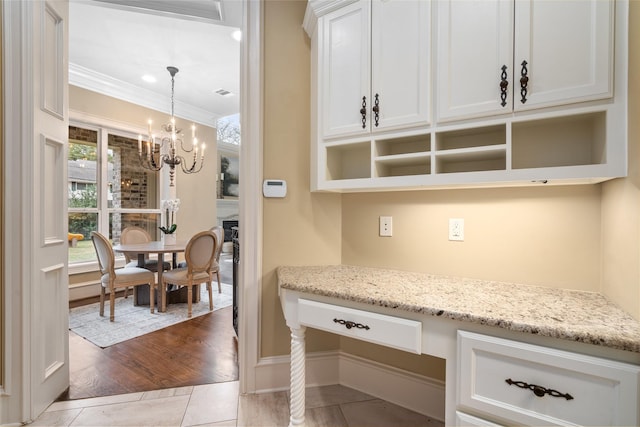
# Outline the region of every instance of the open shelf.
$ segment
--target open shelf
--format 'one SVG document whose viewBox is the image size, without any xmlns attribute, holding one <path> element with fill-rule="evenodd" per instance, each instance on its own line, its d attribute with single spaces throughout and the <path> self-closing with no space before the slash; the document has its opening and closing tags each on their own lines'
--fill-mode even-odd
<svg viewBox="0 0 640 427">
<path fill-rule="evenodd" d="M 430 151 L 430 134 L 423 134 L 421 135 L 417 135 L 397 138 L 381 139 L 376 140 L 376 155 L 379 157 L 413 153 L 426 153 Z"/>
<path fill-rule="evenodd" d="M 506 144 L 506 125 L 498 125 L 440 132 L 436 134 L 436 173 L 451 173 L 484 171 L 505 170 L 507 165 Z"/>
<path fill-rule="evenodd" d="M 371 143 L 367 141 L 365 142 L 353 143 L 349 144 L 328 146 L 326 148 L 327 163 L 326 172 L 326 181 L 348 179 L 371 178 Z"/>
<path fill-rule="evenodd" d="M 507 117 L 501 122 L 484 123 L 485 126 L 453 125 L 421 131 L 396 132 L 339 142 L 330 142 L 322 145 L 326 158 L 325 179 L 320 181 L 323 190 L 340 191 L 388 190 L 395 188 L 445 188 L 449 186 L 471 186 L 492 185 L 499 186 L 501 182 L 528 185 L 535 182 L 576 183 L 599 182 L 620 173 L 616 171 L 624 165 L 619 159 L 625 154 L 623 150 L 613 151 L 609 145 L 612 137 L 621 134 L 610 122 L 612 118 L 608 109 L 580 109 L 574 114 L 552 115 L 548 114 Z M 619 168 L 611 172 L 607 168 L 610 164 Z"/>
<path fill-rule="evenodd" d="M 487 147 L 497 145 L 502 145 L 506 144 L 506 126 L 502 124 L 493 126 L 479 127 L 449 131 L 440 132 L 436 133 L 436 144 L 437 152 L 470 148 Z"/>
<path fill-rule="evenodd" d="M 574 116 L 513 123 L 512 128 L 512 168 L 517 169 L 604 164 L 606 160 L 606 112 L 597 112 Z"/>
<path fill-rule="evenodd" d="M 431 156 L 430 152 L 431 142 L 431 134 L 422 134 L 382 139 L 375 140 L 375 177 L 425 175 L 431 173 Z"/>
<path fill-rule="evenodd" d="M 407 154 L 401 154 L 376 158 L 375 167 L 377 177 L 398 176 L 425 175 L 431 173 L 431 158 L 430 153 L 411 153 Z"/>
<path fill-rule="evenodd" d="M 506 170 L 506 144 L 493 146 L 489 148 L 483 147 L 478 147 L 470 149 L 447 150 L 446 152 L 436 153 L 436 172 L 441 174 L 448 173 Z"/>
</svg>

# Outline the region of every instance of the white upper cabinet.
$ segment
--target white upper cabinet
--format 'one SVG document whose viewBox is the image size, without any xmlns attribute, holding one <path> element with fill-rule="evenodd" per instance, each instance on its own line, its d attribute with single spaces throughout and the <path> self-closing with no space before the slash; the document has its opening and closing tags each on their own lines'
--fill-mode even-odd
<svg viewBox="0 0 640 427">
<path fill-rule="evenodd" d="M 324 136 L 333 136 L 357 133 L 362 131 L 363 127 L 362 115 L 360 111 L 364 102 L 365 108 L 370 98 L 370 9 L 367 2 L 361 1 L 348 6 L 324 17 L 319 28 L 321 44 L 320 69 L 321 83 L 320 85 Z"/>
<path fill-rule="evenodd" d="M 437 2 L 437 39 L 438 120 L 443 121 L 508 113 L 515 111 L 607 98 L 613 95 L 613 39 L 614 2 L 599 0 L 515 0 L 486 0 L 480 1 L 442 0 Z"/>
<path fill-rule="evenodd" d="M 321 127 L 323 138 L 363 134 L 384 130 L 429 124 L 429 106 L 430 2 L 407 0 L 361 0 L 323 16 L 318 22 L 319 58 L 319 105 L 322 121 Z"/>
<path fill-rule="evenodd" d="M 613 52 L 614 2 L 605 0 L 554 0 L 517 0 L 515 8 L 515 81 L 519 83 L 514 86 L 514 106 L 516 110 L 599 99 L 611 97 L 613 93 Z"/>
<path fill-rule="evenodd" d="M 369 122 L 372 130 L 380 129 L 384 130 L 417 125 L 426 125 L 429 121 L 430 43 L 431 45 L 430 2 L 411 0 L 372 0 L 372 79 L 371 94 L 374 108 L 378 99 L 380 119 L 376 120 L 375 109 Z"/>
<path fill-rule="evenodd" d="M 627 175 L 627 140 L 629 20 L 629 0 L 309 0 L 303 25 L 311 41 L 311 191 L 385 191 L 396 189 L 453 188 L 525 185 L 595 183 Z"/>
<path fill-rule="evenodd" d="M 513 73 L 513 1 L 495 0 L 454 0 L 437 2 L 438 25 L 437 76 L 438 119 L 460 118 L 502 113 L 512 110 L 511 84 Z M 501 92 L 500 83 L 503 75 L 508 84 Z"/>
</svg>

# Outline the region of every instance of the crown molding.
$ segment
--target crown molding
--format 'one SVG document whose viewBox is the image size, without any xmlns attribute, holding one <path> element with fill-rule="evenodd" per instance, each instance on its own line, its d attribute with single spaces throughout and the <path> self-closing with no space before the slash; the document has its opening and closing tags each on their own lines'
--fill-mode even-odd
<svg viewBox="0 0 640 427">
<path fill-rule="evenodd" d="M 170 114 L 171 98 L 120 80 L 73 63 L 69 63 L 69 84 L 141 106 L 165 113 Z M 181 112 L 175 116 L 215 128 L 216 123 L 220 116 L 186 103 L 175 100 L 175 110 Z"/>
<path fill-rule="evenodd" d="M 359 0 L 309 0 L 308 2 L 303 21 L 303 27 L 308 35 L 312 37 L 317 25 L 318 18 L 340 8 Z"/>
<path fill-rule="evenodd" d="M 237 5 L 233 4 L 236 0 L 227 1 L 215 0 L 182 0 L 178 1 L 172 0 L 93 0 L 101 6 L 123 10 L 169 17 L 173 19 L 181 19 L 234 27 L 239 27 L 241 17 Z"/>
</svg>

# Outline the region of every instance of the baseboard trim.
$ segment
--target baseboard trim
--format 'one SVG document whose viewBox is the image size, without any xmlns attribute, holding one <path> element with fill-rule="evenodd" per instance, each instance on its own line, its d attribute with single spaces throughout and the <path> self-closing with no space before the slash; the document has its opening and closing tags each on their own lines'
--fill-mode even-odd
<svg viewBox="0 0 640 427">
<path fill-rule="evenodd" d="M 340 384 L 372 395 L 437 420 L 444 422 L 445 416 L 445 385 L 443 381 L 424 376 L 347 353 L 341 353 L 340 358 L 340 370 L 339 374 Z"/>
<path fill-rule="evenodd" d="M 262 393 L 288 390 L 290 386 L 290 356 L 277 356 L 273 357 L 261 358 L 258 363 L 255 370 L 256 376 L 256 393 Z M 306 359 L 306 382 L 307 386 L 315 386 L 339 384 L 339 351 L 308 353 Z"/>
<path fill-rule="evenodd" d="M 443 422 L 445 417 L 445 383 L 441 381 L 340 351 L 308 353 L 306 357 L 306 387 L 340 384 L 363 392 Z M 261 358 L 256 367 L 256 393 L 260 393 L 289 390 L 290 356 L 275 357 Z"/>
<path fill-rule="evenodd" d="M 69 286 L 69 301 L 74 301 L 92 297 L 99 296 L 100 294 L 100 289 L 101 285 L 99 280 L 95 281 L 91 281 L 74 284 Z"/>
</svg>

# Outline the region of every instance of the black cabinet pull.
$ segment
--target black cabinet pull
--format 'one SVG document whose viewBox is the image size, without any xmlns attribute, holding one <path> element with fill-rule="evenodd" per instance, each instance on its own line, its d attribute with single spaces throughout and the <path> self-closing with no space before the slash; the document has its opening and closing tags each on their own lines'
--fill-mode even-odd
<svg viewBox="0 0 640 427">
<path fill-rule="evenodd" d="M 542 397 L 548 394 L 553 397 L 561 397 L 567 400 L 571 400 L 575 399 L 568 393 L 561 393 L 555 390 L 546 388 L 542 386 L 531 384 L 521 381 L 514 381 L 509 378 L 505 380 L 509 385 L 514 385 L 520 388 L 524 389 L 528 389 L 532 391 L 537 397 Z"/>
<path fill-rule="evenodd" d="M 374 117 L 375 125 L 377 128 L 379 125 L 379 110 L 380 112 L 379 103 L 379 96 L 376 92 L 374 102 L 374 106 L 372 109 L 374 113 Z"/>
<path fill-rule="evenodd" d="M 521 87 L 521 103 L 526 103 L 527 99 L 527 94 L 528 90 L 527 88 L 529 79 L 528 76 L 527 62 L 526 60 L 522 62 L 522 63 L 520 83 Z"/>
<path fill-rule="evenodd" d="M 348 329 L 352 329 L 352 328 L 369 330 L 371 328 L 367 325 L 365 325 L 351 321 L 346 321 L 342 319 L 339 319 L 335 318 L 332 320 L 336 323 L 343 325 Z"/>
<path fill-rule="evenodd" d="M 506 101 L 507 97 L 508 81 L 507 66 L 503 65 L 501 69 L 502 73 L 501 72 L 500 90 L 501 106 L 504 107 L 507 105 Z"/>
<path fill-rule="evenodd" d="M 366 125 L 366 96 L 363 96 L 362 99 L 362 105 L 360 111 L 361 117 L 362 115 L 361 121 L 362 119 L 362 128 L 365 129 Z"/>
</svg>

